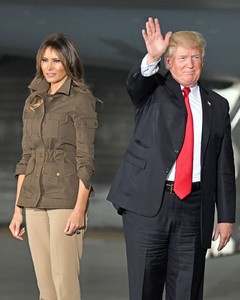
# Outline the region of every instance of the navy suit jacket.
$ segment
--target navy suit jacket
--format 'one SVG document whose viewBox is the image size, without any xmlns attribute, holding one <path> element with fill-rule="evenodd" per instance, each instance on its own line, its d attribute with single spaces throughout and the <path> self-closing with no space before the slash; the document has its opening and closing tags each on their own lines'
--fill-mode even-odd
<svg viewBox="0 0 240 300">
<path fill-rule="evenodd" d="M 140 63 L 131 70 L 127 80 L 127 89 L 135 108 L 136 115 L 135 120 L 135 129 L 128 148 L 123 157 L 107 198 L 119 209 L 126 209 L 145 216 L 153 216 L 157 214 L 160 208 L 166 179 L 182 147 L 185 129 L 186 117 L 186 110 L 180 86 L 169 73 L 164 77 L 158 73 L 149 77 L 142 77 Z M 202 247 L 210 248 L 213 228 L 215 206 L 217 206 L 218 222 L 235 223 L 235 205 L 236 201 L 234 165 L 229 112 L 229 106 L 227 100 L 211 90 L 206 90 L 199 82 L 203 113 L 203 121 L 201 151 L 201 219 Z"/>
</svg>

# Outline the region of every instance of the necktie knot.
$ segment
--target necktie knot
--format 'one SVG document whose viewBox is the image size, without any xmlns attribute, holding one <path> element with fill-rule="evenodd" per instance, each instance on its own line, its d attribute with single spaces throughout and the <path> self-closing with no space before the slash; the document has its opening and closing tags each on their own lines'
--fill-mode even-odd
<svg viewBox="0 0 240 300">
<path fill-rule="evenodd" d="M 189 95 L 190 91 L 191 91 L 189 87 L 184 87 L 182 90 L 183 93 L 185 97 Z"/>
</svg>

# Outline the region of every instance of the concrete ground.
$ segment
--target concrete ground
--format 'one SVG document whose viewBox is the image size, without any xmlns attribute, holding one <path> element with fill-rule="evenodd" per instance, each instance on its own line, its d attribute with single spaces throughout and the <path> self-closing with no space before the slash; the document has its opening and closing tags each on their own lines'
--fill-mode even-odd
<svg viewBox="0 0 240 300">
<path fill-rule="evenodd" d="M 128 292 L 126 262 L 125 247 L 122 231 L 121 217 L 116 214 L 111 204 L 105 200 L 108 187 L 104 187 L 100 185 L 95 187 L 97 192 L 98 197 L 91 199 L 89 210 L 89 222 L 88 229 L 85 236 L 84 248 L 84 252 L 81 264 L 81 278 L 82 300 L 128 300 Z M 38 294 L 33 267 L 26 237 L 24 241 L 20 241 L 13 239 L 7 227 L 10 217 L 10 210 L 8 202 L 1 204 L 0 241 L 0 300 L 38 300 Z M 205 289 L 205 293 L 204 300 L 240 300 L 240 254 L 235 254 L 222 257 L 213 258 L 209 257 L 206 264 Z M 8 198 L 13 198 L 13 196 L 8 195 Z"/>
<path fill-rule="evenodd" d="M 82 300 L 127 300 L 128 296 L 125 247 L 123 237 L 121 231 L 110 232 L 94 231 L 89 230 L 86 234 L 85 238 L 84 253 L 81 266 L 81 278 Z M 6 228 L 0 228 L 0 300 L 31 300 L 38 299 L 38 292 L 29 251 L 26 238 L 23 242 L 13 239 Z M 240 258 L 239 254 L 230 256 L 215 258 L 208 258 L 206 266 L 205 289 L 205 300 L 240 300 L 240 286 L 239 282 Z"/>
<path fill-rule="evenodd" d="M 100 185 L 96 187 L 98 197 L 92 199 L 90 203 L 89 212 L 89 221 L 88 230 L 85 235 L 84 252 L 81 264 L 81 278 L 82 300 L 128 300 L 127 270 L 126 261 L 125 247 L 122 229 L 121 217 L 117 215 L 109 201 L 105 201 L 108 188 Z M 22 241 L 15 240 L 10 234 L 7 225 L 10 219 L 10 212 L 6 213 L 9 205 L 1 203 L 2 211 L 0 229 L 0 300 L 38 300 L 38 292 L 34 272 L 26 238 Z M 204 300 L 240 300 L 240 253 L 223 257 L 212 258 L 208 257 L 206 265 L 205 290 Z"/>
</svg>

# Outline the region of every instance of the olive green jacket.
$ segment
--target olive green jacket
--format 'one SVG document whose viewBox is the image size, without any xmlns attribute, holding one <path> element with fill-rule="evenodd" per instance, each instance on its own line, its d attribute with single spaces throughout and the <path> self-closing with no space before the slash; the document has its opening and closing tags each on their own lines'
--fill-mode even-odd
<svg viewBox="0 0 240 300">
<path fill-rule="evenodd" d="M 92 177 L 94 173 L 94 139 L 97 126 L 96 99 L 91 95 L 82 93 L 79 87 L 69 78 L 54 95 L 47 94 L 49 87 L 48 82 L 44 79 L 38 79 L 32 82 L 29 87 L 32 92 L 26 101 L 23 113 L 23 120 L 22 157 L 20 161 L 17 165 L 15 175 L 25 174 L 17 205 L 23 207 L 56 208 L 74 208 L 77 199 L 79 184 L 79 179 L 81 179 L 87 189 L 91 186 Z M 34 110 L 30 109 L 29 104 L 36 96 L 40 96 L 44 100 L 42 105 Z"/>
</svg>

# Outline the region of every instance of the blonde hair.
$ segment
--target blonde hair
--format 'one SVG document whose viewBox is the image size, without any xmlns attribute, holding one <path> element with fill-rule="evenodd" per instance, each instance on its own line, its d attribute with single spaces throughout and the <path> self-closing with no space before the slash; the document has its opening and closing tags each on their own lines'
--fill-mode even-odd
<svg viewBox="0 0 240 300">
<path fill-rule="evenodd" d="M 29 102 L 29 106 L 30 110 L 34 111 L 36 109 L 42 105 L 44 101 L 43 98 L 38 95 L 35 95 L 35 96 L 31 98 Z"/>
<path fill-rule="evenodd" d="M 174 54 L 178 46 L 181 46 L 185 48 L 197 48 L 201 51 L 202 59 L 204 59 L 205 53 L 206 42 L 201 33 L 200 33 L 193 31 L 179 31 L 174 33 L 173 33 L 170 38 L 168 47 L 164 55 L 165 59 L 167 57 L 172 57 Z"/>
</svg>

